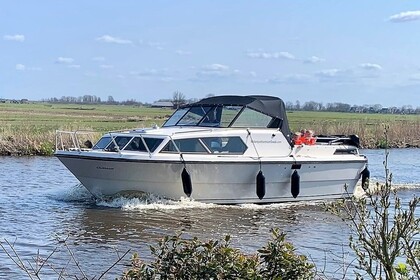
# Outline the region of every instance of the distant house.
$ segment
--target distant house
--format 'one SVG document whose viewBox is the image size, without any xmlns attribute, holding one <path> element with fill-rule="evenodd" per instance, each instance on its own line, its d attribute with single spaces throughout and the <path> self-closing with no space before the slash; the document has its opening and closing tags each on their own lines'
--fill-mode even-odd
<svg viewBox="0 0 420 280">
<path fill-rule="evenodd" d="M 169 101 L 156 101 L 150 105 L 152 106 L 150 107 L 157 108 L 173 108 L 173 103 Z"/>
</svg>

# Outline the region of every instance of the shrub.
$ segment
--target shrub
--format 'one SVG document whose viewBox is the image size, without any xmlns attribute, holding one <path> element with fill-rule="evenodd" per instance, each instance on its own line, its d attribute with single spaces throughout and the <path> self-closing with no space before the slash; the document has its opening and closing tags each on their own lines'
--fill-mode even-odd
<svg viewBox="0 0 420 280">
<path fill-rule="evenodd" d="M 386 150 L 384 163 L 385 173 L 385 184 L 376 183 L 375 188 L 365 188 L 365 196 L 361 198 L 352 197 L 350 201 L 327 205 L 327 210 L 341 217 L 348 225 L 350 229 L 350 247 L 355 253 L 358 264 L 357 279 L 385 279 L 389 280 L 400 279 L 420 279 L 420 218 L 416 217 L 416 209 L 420 202 L 420 197 L 414 196 L 407 205 L 403 206 L 396 192 L 392 187 L 392 175 L 388 168 L 388 150 Z M 387 128 L 385 128 L 385 147 L 387 147 Z"/>
<path fill-rule="evenodd" d="M 133 255 L 130 269 L 125 272 L 122 278 L 123 280 L 134 279 L 312 279 L 314 275 L 314 266 L 308 262 L 305 256 L 296 254 L 294 246 L 285 241 L 285 234 L 276 229 L 271 231 L 273 238 L 268 243 L 254 255 L 246 255 L 238 249 L 232 247 L 230 243 L 230 236 L 226 236 L 223 240 L 211 240 L 204 242 L 196 238 L 189 240 L 183 240 L 180 235 L 165 237 L 158 243 L 157 247 L 151 246 L 150 250 L 154 259 L 149 265 L 142 261 L 137 254 Z"/>
</svg>

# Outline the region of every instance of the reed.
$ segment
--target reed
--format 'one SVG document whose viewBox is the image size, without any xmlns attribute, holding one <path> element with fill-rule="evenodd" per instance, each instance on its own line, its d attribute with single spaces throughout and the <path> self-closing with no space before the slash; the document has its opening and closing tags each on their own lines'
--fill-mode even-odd
<svg viewBox="0 0 420 280">
<path fill-rule="evenodd" d="M 361 146 L 364 148 L 385 148 L 386 143 L 388 148 L 397 148 L 420 147 L 420 120 L 414 121 L 391 122 L 383 123 L 381 122 L 369 123 L 365 121 L 337 122 L 333 122 L 326 120 L 310 124 L 310 126 L 302 126 L 307 127 L 314 131 L 318 135 L 349 135 L 354 134 L 358 135 L 361 141 Z M 388 129 L 388 142 L 386 142 L 383 135 L 384 125 L 387 125 Z"/>
<path fill-rule="evenodd" d="M 146 127 L 156 124 L 160 126 L 170 116 L 173 111 L 169 109 L 150 108 L 135 106 L 108 105 L 53 104 L 43 103 L 34 103 L 30 104 L 0 104 L 0 155 L 51 155 L 55 149 L 55 130 L 94 130 L 100 135 L 108 131 Z M 311 129 L 318 135 L 346 135 L 355 134 L 360 137 L 362 148 L 384 148 L 385 142 L 383 136 L 383 123 L 388 125 L 388 147 L 420 147 L 420 115 L 397 115 L 319 112 L 312 112 L 299 111 L 287 113 L 292 131 L 299 131 L 303 129 Z"/>
</svg>

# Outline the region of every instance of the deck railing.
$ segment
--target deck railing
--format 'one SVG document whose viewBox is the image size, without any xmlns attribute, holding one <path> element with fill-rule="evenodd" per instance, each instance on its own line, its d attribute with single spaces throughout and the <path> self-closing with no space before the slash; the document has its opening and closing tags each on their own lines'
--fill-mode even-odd
<svg viewBox="0 0 420 280">
<path fill-rule="evenodd" d="M 74 131 L 68 131 L 56 130 L 55 148 L 57 152 L 58 150 L 67 151 L 79 151 L 88 150 L 92 148 L 91 144 L 92 145 L 95 141 L 97 137 L 97 132 L 91 131 L 82 130 Z"/>
</svg>

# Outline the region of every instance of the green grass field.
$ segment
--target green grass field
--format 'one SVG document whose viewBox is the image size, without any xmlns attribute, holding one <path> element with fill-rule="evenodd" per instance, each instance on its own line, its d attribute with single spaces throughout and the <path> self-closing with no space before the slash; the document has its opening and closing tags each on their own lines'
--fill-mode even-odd
<svg viewBox="0 0 420 280">
<path fill-rule="evenodd" d="M 0 103 L 0 154 L 10 154 L 19 153 L 23 150 L 22 154 L 40 154 L 39 147 L 46 146 L 50 148 L 54 140 L 55 130 L 92 130 L 102 133 L 109 131 L 146 127 L 156 124 L 160 126 L 174 110 L 133 106 L 113 105 L 50 104 L 46 103 L 15 104 Z M 314 112 L 296 111 L 287 113 L 292 131 L 298 131 L 304 128 L 311 129 L 317 134 L 358 134 L 361 138 L 364 147 L 379 147 L 383 145 L 383 124 L 389 125 L 388 134 L 390 141 L 394 146 L 420 146 L 420 115 L 361 114 L 355 113 Z"/>
<path fill-rule="evenodd" d="M 16 131 L 29 130 L 28 132 L 35 133 L 68 129 L 74 130 L 79 129 L 90 129 L 103 132 L 113 130 L 117 130 L 142 126 L 148 126 L 154 123 L 161 124 L 172 112 L 172 110 L 130 106 L 108 105 L 94 105 L 60 104 L 33 103 L 35 104 L 0 104 L 0 123 L 1 127 Z"/>
</svg>

